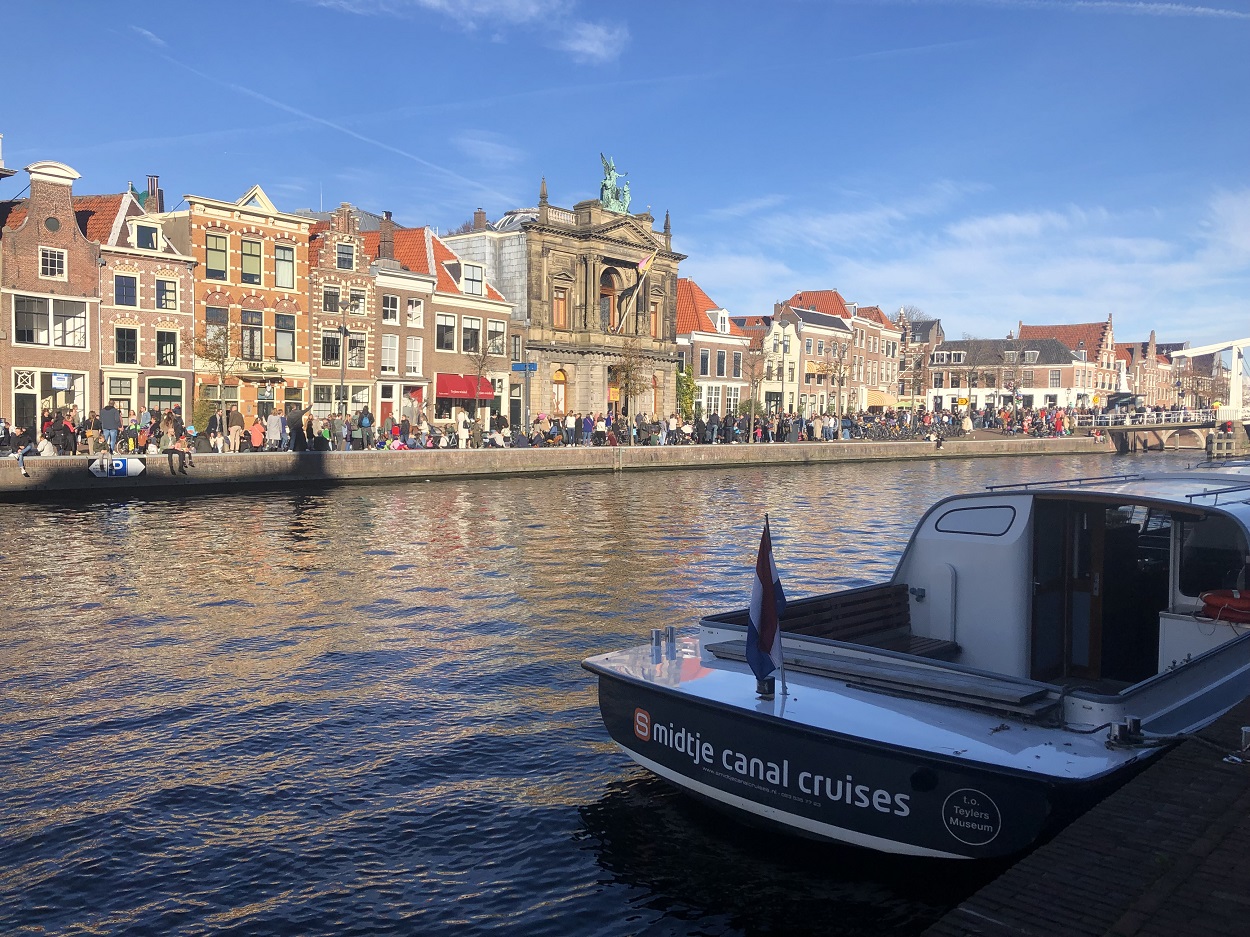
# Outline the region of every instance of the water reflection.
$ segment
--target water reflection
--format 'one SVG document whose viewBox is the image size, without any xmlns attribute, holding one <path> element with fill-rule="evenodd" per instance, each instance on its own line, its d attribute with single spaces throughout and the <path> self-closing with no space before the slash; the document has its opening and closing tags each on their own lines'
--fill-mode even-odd
<svg viewBox="0 0 1250 937">
<path fill-rule="evenodd" d="M 763 933 L 779 931 L 912 933 L 959 895 L 923 885 L 928 878 L 855 852 L 755 838 L 645 777 L 606 741 L 583 656 L 643 640 L 650 629 L 746 603 L 762 514 L 771 514 L 778 561 L 792 596 L 887 577 L 919 513 L 942 494 L 1000 481 L 1079 474 L 1077 457 L 884 466 L 832 466 L 436 483 L 238 495 L 125 505 L 9 506 L 0 516 L 11 603 L 0 641 L 0 817 L 0 932 L 375 933 L 487 930 L 502 924 L 526 933 Z"/>
</svg>

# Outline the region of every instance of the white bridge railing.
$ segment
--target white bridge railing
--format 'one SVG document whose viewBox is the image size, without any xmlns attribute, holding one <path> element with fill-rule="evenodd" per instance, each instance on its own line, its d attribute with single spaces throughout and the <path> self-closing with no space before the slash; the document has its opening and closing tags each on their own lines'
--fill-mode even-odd
<svg viewBox="0 0 1250 937">
<path fill-rule="evenodd" d="M 1137 412 L 1111 412 L 1100 414 L 1077 414 L 1077 426 L 1135 427 L 1162 426 L 1173 424 L 1215 423 L 1230 420 L 1236 421 L 1241 418 L 1240 409 L 1231 407 L 1222 407 L 1217 410 L 1213 409 L 1191 409 Z"/>
</svg>

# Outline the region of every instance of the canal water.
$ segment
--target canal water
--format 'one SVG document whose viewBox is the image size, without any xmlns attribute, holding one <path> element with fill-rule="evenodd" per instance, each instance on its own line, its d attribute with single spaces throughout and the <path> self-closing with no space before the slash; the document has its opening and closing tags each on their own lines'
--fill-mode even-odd
<svg viewBox="0 0 1250 937">
<path fill-rule="evenodd" d="M 1106 458 L 1040 457 L 384 485 L 303 492 L 279 491 L 109 505 L 9 505 L 0 510 L 6 608 L 0 646 L 0 934 L 468 934 L 491 931 L 553 935 L 916 934 L 998 869 L 901 861 L 747 829 L 672 791 L 634 766 L 605 738 L 584 656 L 647 639 L 650 629 L 747 602 L 763 514 L 771 514 L 777 562 L 790 596 L 886 579 L 918 515 L 939 496 L 988 484 L 1114 472 L 1122 465 Z"/>
</svg>

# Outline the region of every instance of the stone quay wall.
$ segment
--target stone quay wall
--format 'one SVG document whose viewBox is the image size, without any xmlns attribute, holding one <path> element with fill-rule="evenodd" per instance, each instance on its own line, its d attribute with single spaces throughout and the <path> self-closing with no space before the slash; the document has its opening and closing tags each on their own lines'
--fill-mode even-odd
<svg viewBox="0 0 1250 937">
<path fill-rule="evenodd" d="M 164 455 L 142 457 L 144 473 L 129 477 L 98 477 L 89 470 L 99 457 L 29 457 L 24 461 L 31 477 L 23 478 L 14 459 L 0 459 L 0 500 L 37 500 L 79 496 L 92 499 L 182 495 L 194 490 L 224 490 L 267 487 L 276 488 L 362 483 L 460 480 L 464 478 L 629 471 L 851 463 L 891 460 L 923 460 L 1051 454 L 1112 454 L 1114 449 L 1084 436 L 1058 439 L 999 439 L 947 442 L 941 451 L 926 442 L 847 442 L 666 447 L 627 447 L 405 451 L 212 454 L 198 454 L 185 475 L 177 473 L 177 462 Z"/>
</svg>

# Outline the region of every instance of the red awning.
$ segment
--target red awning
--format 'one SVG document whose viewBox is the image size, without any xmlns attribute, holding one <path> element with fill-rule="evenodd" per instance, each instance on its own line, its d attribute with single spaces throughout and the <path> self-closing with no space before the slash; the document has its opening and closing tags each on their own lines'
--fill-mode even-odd
<svg viewBox="0 0 1250 937">
<path fill-rule="evenodd" d="M 453 398 L 486 400 L 494 398 L 495 392 L 492 382 L 486 378 L 477 379 L 477 394 L 474 394 L 475 377 L 455 374 L 439 374 L 436 378 L 436 396 Z"/>
</svg>

